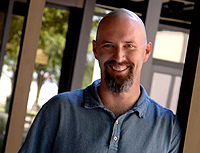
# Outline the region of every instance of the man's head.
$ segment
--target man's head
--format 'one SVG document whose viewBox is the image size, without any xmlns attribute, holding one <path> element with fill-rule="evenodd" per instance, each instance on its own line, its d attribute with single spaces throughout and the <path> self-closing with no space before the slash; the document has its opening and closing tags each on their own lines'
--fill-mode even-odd
<svg viewBox="0 0 200 153">
<path fill-rule="evenodd" d="M 101 70 L 101 77 L 103 82 L 104 80 L 109 90 L 120 93 L 121 92 L 128 92 L 135 82 L 140 83 L 140 76 L 141 70 L 143 63 L 147 61 L 151 51 L 151 43 L 147 43 L 145 28 L 143 23 L 139 17 L 134 13 L 125 9 L 119 9 L 112 12 L 102 19 L 98 27 L 96 41 L 93 41 L 93 49 L 95 57 L 99 62 Z"/>
</svg>

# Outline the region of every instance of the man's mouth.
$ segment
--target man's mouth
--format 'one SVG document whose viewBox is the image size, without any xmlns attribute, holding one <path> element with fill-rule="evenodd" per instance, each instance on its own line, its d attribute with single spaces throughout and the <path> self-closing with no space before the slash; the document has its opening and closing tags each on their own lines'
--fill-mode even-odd
<svg viewBox="0 0 200 153">
<path fill-rule="evenodd" d="M 123 65 L 112 65 L 114 66 L 110 65 L 111 68 L 116 71 L 123 71 L 127 69 L 128 67 L 129 66 Z"/>
<path fill-rule="evenodd" d="M 131 62 L 125 61 L 120 63 L 115 61 L 116 60 L 110 60 L 112 61 L 108 61 L 104 63 L 104 65 L 106 69 L 107 73 L 109 70 L 108 69 L 109 67 L 112 71 L 113 69 L 113 73 L 118 73 L 122 74 L 127 72 L 128 69 L 132 69 L 133 68 L 133 64 Z"/>
</svg>

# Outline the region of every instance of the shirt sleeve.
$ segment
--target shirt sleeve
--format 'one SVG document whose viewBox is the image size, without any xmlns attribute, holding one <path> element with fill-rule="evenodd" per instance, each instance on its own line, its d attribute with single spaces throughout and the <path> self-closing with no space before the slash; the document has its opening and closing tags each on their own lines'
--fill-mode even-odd
<svg viewBox="0 0 200 153">
<path fill-rule="evenodd" d="M 173 130 L 171 142 L 170 146 L 169 153 L 178 153 L 179 151 L 180 144 L 181 140 L 181 130 L 178 118 L 176 116 L 175 120 L 174 129 Z"/>
<path fill-rule="evenodd" d="M 60 105 L 57 105 L 53 102 L 44 105 L 39 112 L 36 117 L 27 135 L 26 139 L 21 148 L 19 151 L 19 153 L 48 153 L 52 152 L 53 148 L 53 145 L 56 134 L 57 129 L 59 122 L 59 110 L 58 106 Z"/>
</svg>

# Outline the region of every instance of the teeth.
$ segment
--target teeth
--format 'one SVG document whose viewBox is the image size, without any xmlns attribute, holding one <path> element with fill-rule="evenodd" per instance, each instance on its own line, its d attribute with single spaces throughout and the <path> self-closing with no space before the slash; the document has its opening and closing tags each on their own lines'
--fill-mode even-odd
<svg viewBox="0 0 200 153">
<path fill-rule="evenodd" d="M 117 71 L 122 71 L 126 69 L 128 67 L 126 66 L 113 66 L 112 68 Z"/>
</svg>

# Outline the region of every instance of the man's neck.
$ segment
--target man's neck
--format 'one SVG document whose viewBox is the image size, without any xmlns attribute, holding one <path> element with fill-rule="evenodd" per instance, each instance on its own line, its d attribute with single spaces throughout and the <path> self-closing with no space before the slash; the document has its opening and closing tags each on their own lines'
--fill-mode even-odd
<svg viewBox="0 0 200 153">
<path fill-rule="evenodd" d="M 131 87 L 129 92 L 125 92 L 119 93 L 113 92 L 108 89 L 104 81 L 102 81 L 100 86 L 99 91 L 100 97 L 102 101 L 106 108 L 110 110 L 114 113 L 116 117 L 118 117 L 123 114 L 129 110 L 133 108 L 134 105 L 138 99 L 140 95 L 140 84 L 136 82 L 134 83 L 132 87 Z"/>
</svg>

